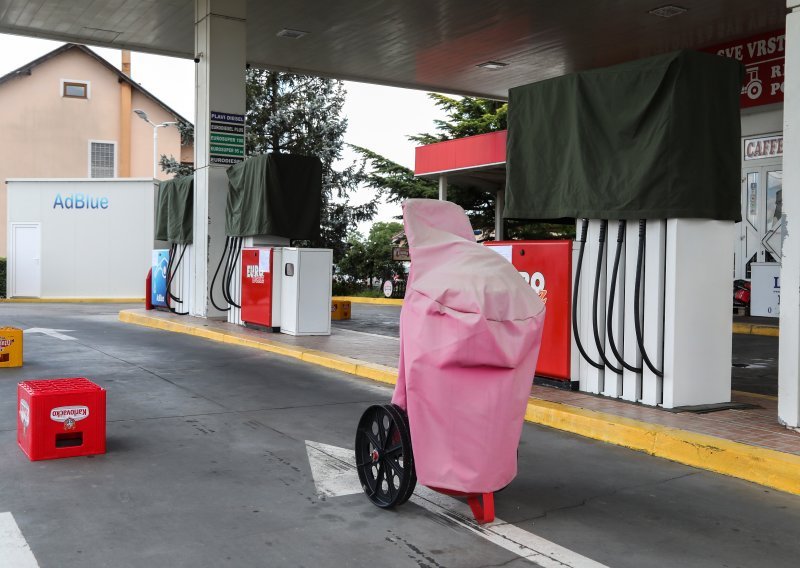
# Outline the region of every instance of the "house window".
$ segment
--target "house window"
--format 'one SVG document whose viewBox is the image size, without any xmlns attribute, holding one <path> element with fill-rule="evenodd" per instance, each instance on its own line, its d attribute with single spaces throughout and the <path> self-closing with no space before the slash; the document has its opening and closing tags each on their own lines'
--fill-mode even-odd
<svg viewBox="0 0 800 568">
<path fill-rule="evenodd" d="M 90 142 L 90 171 L 89 173 L 91 178 L 110 178 L 115 177 L 115 142 Z"/>
<path fill-rule="evenodd" d="M 88 84 L 81 82 L 72 82 L 64 81 L 63 84 L 62 96 L 70 98 L 81 98 L 85 99 L 88 98 Z"/>
</svg>

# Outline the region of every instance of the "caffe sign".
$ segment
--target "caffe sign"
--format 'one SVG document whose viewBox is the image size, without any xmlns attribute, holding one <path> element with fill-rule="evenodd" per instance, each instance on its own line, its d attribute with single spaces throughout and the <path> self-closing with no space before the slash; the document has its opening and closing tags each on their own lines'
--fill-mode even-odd
<svg viewBox="0 0 800 568">
<path fill-rule="evenodd" d="M 783 135 L 771 136 L 747 139 L 744 140 L 744 160 L 752 160 L 777 157 L 782 157 L 783 153 Z"/>
</svg>

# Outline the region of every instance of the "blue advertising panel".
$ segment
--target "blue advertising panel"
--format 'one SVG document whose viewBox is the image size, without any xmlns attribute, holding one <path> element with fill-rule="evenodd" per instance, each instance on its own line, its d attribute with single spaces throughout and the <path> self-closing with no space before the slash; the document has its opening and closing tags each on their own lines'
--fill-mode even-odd
<svg viewBox="0 0 800 568">
<path fill-rule="evenodd" d="M 153 250 L 152 257 L 151 302 L 154 307 L 167 307 L 166 297 L 167 291 L 167 267 L 169 259 L 169 251 L 166 249 Z"/>
</svg>

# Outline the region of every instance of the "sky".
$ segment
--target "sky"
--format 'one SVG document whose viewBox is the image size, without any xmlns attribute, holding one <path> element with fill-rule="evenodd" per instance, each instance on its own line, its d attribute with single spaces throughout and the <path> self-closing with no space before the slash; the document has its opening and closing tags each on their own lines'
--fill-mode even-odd
<svg viewBox="0 0 800 568">
<path fill-rule="evenodd" d="M 348 128 L 344 142 L 368 148 L 406 167 L 413 168 L 415 143 L 406 140 L 408 135 L 433 131 L 435 118 L 444 118 L 443 113 L 429 100 L 425 92 L 345 81 L 347 95 L 343 114 L 348 118 Z M 194 63 L 189 60 L 133 52 L 131 58 L 132 78 L 184 117 L 194 122 Z M 0 34 L 0 76 L 5 74 L 59 47 L 63 43 L 52 41 L 4 34 Z M 400 214 L 400 205 L 383 203 L 374 221 L 388 221 Z M 120 67 L 120 51 L 88 46 L 115 66 Z M 364 189 L 354 194 L 351 199 L 356 203 L 368 201 L 371 191 Z M 355 160 L 355 153 L 346 150 L 342 160 L 349 161 Z M 358 228 L 363 233 L 368 232 L 370 223 L 362 223 Z"/>
</svg>

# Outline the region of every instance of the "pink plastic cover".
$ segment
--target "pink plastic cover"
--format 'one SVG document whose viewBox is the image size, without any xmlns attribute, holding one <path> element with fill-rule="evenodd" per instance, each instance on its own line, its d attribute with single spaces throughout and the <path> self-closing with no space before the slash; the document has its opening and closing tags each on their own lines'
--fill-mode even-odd
<svg viewBox="0 0 800 568">
<path fill-rule="evenodd" d="M 469 221 L 461 207 L 446 201 L 411 199 L 403 204 L 404 225 L 410 248 L 411 270 L 400 320 L 400 360 L 398 381 L 392 402 L 407 410 L 418 481 L 425 486 L 472 493 L 493 492 L 507 485 L 517 474 L 517 451 L 540 345 L 545 313 L 543 302 L 505 258 L 476 242 Z"/>
</svg>

